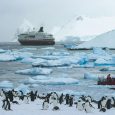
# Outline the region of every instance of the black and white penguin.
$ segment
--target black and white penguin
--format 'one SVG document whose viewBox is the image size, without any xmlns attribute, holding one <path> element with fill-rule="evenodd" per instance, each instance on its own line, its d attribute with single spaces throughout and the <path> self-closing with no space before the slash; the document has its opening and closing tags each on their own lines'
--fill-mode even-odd
<svg viewBox="0 0 115 115">
<path fill-rule="evenodd" d="M 69 94 L 67 94 L 65 95 L 66 105 L 70 104 L 69 103 Z"/>
<path fill-rule="evenodd" d="M 74 96 L 72 94 L 69 98 L 69 107 L 72 107 L 74 102 Z"/>
<path fill-rule="evenodd" d="M 91 96 L 88 96 L 84 99 L 87 100 L 91 103 L 93 99 L 92 98 Z"/>
<path fill-rule="evenodd" d="M 98 104 L 100 111 L 105 112 L 107 108 L 106 107 L 107 101 L 107 97 L 102 97 L 102 99 L 100 101 L 100 105 Z"/>
<path fill-rule="evenodd" d="M 27 104 L 29 104 L 30 98 L 29 100 L 30 94 L 28 92 L 25 96 L 24 94 L 24 102 Z"/>
<path fill-rule="evenodd" d="M 111 99 L 111 103 L 112 107 L 115 107 L 115 98 L 113 97 L 109 98 Z"/>
<path fill-rule="evenodd" d="M 5 92 L 5 99 L 3 101 L 2 109 L 3 108 L 6 110 L 11 110 L 11 105 L 10 100 L 8 96 L 8 92 Z"/>
<path fill-rule="evenodd" d="M 86 101 L 83 105 L 84 107 L 84 111 L 85 109 L 86 113 L 88 113 L 92 112 L 92 108 L 94 108 L 91 103 L 87 100 Z"/>
<path fill-rule="evenodd" d="M 64 97 L 63 92 L 59 98 L 59 103 L 62 104 L 64 100 Z"/>
<path fill-rule="evenodd" d="M 112 108 L 111 99 L 108 99 L 106 105 L 107 109 L 111 109 Z"/>
<path fill-rule="evenodd" d="M 45 110 L 47 110 L 49 107 L 49 102 L 48 104 L 47 100 L 45 100 L 42 105 L 42 109 Z"/>
<path fill-rule="evenodd" d="M 85 104 L 83 100 L 79 99 L 76 104 L 76 108 L 80 111 L 84 110 L 84 104 Z"/>
</svg>

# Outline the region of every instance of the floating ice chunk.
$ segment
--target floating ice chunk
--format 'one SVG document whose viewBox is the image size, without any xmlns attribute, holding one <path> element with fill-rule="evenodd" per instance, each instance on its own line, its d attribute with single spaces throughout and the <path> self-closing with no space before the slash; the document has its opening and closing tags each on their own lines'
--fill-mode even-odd
<svg viewBox="0 0 115 115">
<path fill-rule="evenodd" d="M 31 75 L 46 75 L 51 73 L 52 71 L 52 69 L 42 68 L 30 68 L 32 69 L 19 70 L 14 73 L 18 74 Z"/>
<path fill-rule="evenodd" d="M 23 84 L 21 84 L 16 88 L 15 89 L 16 91 L 20 91 L 20 90 L 25 94 L 29 92 L 30 91 L 28 86 Z"/>
<path fill-rule="evenodd" d="M 22 52 L 24 53 L 20 52 L 16 51 L 18 52 L 12 52 L 12 53 L 15 57 L 19 59 L 28 58 L 33 56 L 33 53 L 27 52 Z"/>
<path fill-rule="evenodd" d="M 102 58 L 99 58 L 95 61 L 95 65 L 97 66 L 106 65 L 104 66 L 109 65 L 115 65 L 115 64 L 112 60 L 111 58 L 107 57 L 100 57 Z"/>
<path fill-rule="evenodd" d="M 113 63 L 115 63 L 115 53 L 114 55 L 113 53 L 112 58 Z"/>
<path fill-rule="evenodd" d="M 109 67 L 109 69 L 107 70 L 111 71 L 115 71 L 115 67 Z"/>
<path fill-rule="evenodd" d="M 36 60 L 35 59 L 28 57 L 29 58 L 25 58 L 20 61 L 23 63 L 32 63 Z"/>
<path fill-rule="evenodd" d="M 73 68 L 94 68 L 94 63 L 87 63 L 82 65 L 78 64 L 76 65 L 74 64 L 70 66 Z"/>
<path fill-rule="evenodd" d="M 5 53 L 7 50 L 0 49 L 0 53 Z"/>
<path fill-rule="evenodd" d="M 101 69 L 99 70 L 101 71 L 115 71 L 115 67 L 106 67 Z"/>
<path fill-rule="evenodd" d="M 0 61 L 4 61 L 2 62 L 7 61 L 15 61 L 17 59 L 12 55 L 4 53 L 3 53 L 1 54 L 0 55 Z"/>
<path fill-rule="evenodd" d="M 60 85 L 73 84 L 77 84 L 80 82 L 76 79 L 70 78 L 56 78 L 50 77 L 52 78 L 46 79 L 42 78 L 44 79 L 38 79 L 36 80 L 32 78 L 29 78 L 28 82 L 27 80 L 23 82 L 26 84 L 36 84 L 49 85 Z"/>
<path fill-rule="evenodd" d="M 50 56 L 48 55 L 57 56 L 66 56 L 70 55 L 70 53 L 64 50 L 65 51 L 55 52 L 57 51 L 53 52 L 49 51 L 45 52 L 44 56 Z"/>
<path fill-rule="evenodd" d="M 51 78 L 47 80 L 40 80 L 38 81 L 42 84 L 55 85 L 60 85 L 73 84 L 78 84 L 80 82 L 76 79 L 70 78 Z"/>
<path fill-rule="evenodd" d="M 9 81 L 4 81 L 0 82 L 0 87 L 3 88 L 13 88 L 13 83 L 12 83 Z"/>
<path fill-rule="evenodd" d="M 75 44 L 65 44 L 64 47 L 68 49 L 76 49 L 77 45 Z"/>
<path fill-rule="evenodd" d="M 23 48 L 18 51 L 34 51 L 38 49 L 36 48 Z"/>
<path fill-rule="evenodd" d="M 50 79 L 50 77 L 41 75 L 39 75 L 31 77 L 35 80 L 46 80 Z"/>
<path fill-rule="evenodd" d="M 39 63 L 36 62 L 32 64 L 34 67 L 40 66 L 43 67 L 53 67 L 66 66 L 70 65 L 71 64 L 67 61 L 63 60 L 47 60 L 47 61 Z"/>
<path fill-rule="evenodd" d="M 53 56 L 51 55 L 47 56 L 43 56 L 35 55 L 31 57 L 36 58 L 40 58 L 46 60 L 55 60 L 60 59 L 65 57 L 63 56 Z"/>
<path fill-rule="evenodd" d="M 53 47 L 47 47 L 45 48 L 41 48 L 43 49 L 52 50 L 56 49 Z"/>
<path fill-rule="evenodd" d="M 94 80 L 98 80 L 99 76 L 97 75 L 96 75 L 89 73 L 85 73 L 84 75 L 84 79 Z"/>
<path fill-rule="evenodd" d="M 94 55 L 95 54 L 102 55 L 106 55 L 107 54 L 106 51 L 99 47 L 94 47 L 93 50 Z"/>
</svg>

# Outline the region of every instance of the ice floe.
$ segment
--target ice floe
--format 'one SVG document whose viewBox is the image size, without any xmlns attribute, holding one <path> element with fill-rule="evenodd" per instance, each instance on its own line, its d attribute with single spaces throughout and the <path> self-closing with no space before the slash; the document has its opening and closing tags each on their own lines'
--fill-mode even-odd
<svg viewBox="0 0 115 115">
<path fill-rule="evenodd" d="M 0 88 L 13 88 L 13 83 L 9 81 L 4 81 L 0 82 Z"/>
<path fill-rule="evenodd" d="M 39 68 L 35 67 L 30 69 L 20 70 L 19 70 L 14 73 L 18 74 L 31 75 L 46 75 L 51 73 L 52 71 L 52 69 L 43 68 Z"/>
<path fill-rule="evenodd" d="M 85 73 L 84 75 L 84 79 L 94 80 L 98 80 L 99 78 L 99 76 L 94 74 L 89 73 Z"/>
<path fill-rule="evenodd" d="M 0 49 L 0 53 L 5 53 L 7 50 Z"/>
<path fill-rule="evenodd" d="M 39 83 L 37 84 L 48 85 L 64 85 L 69 84 L 67 85 L 72 84 L 78 84 L 79 82 L 79 80 L 72 78 L 65 78 L 67 77 L 63 78 L 58 78 L 50 77 L 48 78 L 44 78 L 46 79 L 43 78 L 39 79 L 41 78 L 34 79 L 36 78 L 32 79 L 34 78 L 29 78 L 28 82 L 27 80 L 23 82 L 26 84 L 35 84 Z"/>
<path fill-rule="evenodd" d="M 15 61 L 16 59 L 13 55 L 5 54 L 7 53 L 4 53 L 0 54 L 0 60 L 1 62 L 10 61 Z"/>
</svg>

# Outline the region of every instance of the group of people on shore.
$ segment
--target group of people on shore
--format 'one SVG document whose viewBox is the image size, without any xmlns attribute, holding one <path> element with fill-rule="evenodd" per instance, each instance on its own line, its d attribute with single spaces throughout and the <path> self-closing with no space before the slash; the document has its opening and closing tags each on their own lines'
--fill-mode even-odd
<svg viewBox="0 0 115 115">
<path fill-rule="evenodd" d="M 72 107 L 76 106 L 76 110 L 77 109 L 80 111 L 84 111 L 88 113 L 92 112 L 93 109 L 99 109 L 99 111 L 106 112 L 107 110 L 115 107 L 115 98 L 113 97 L 109 98 L 111 97 L 104 96 L 99 100 L 98 101 L 93 99 L 91 96 L 87 96 L 81 95 L 77 100 L 74 95 L 66 94 L 65 96 L 63 93 L 61 94 L 60 95 L 55 92 L 53 92 L 45 94 L 38 94 L 38 92 L 36 91 L 31 91 L 28 93 L 24 94 L 23 91 L 15 91 L 14 89 L 7 91 L 6 91 L 3 89 L 1 89 L 0 93 L 0 97 L 2 101 L 2 108 L 5 110 L 12 110 L 11 108 L 12 104 L 19 104 L 20 101 L 22 101 L 27 104 L 30 104 L 28 103 L 33 102 L 38 99 L 41 101 L 42 109 L 44 110 L 48 110 L 51 104 L 52 106 L 52 110 L 59 110 L 61 109 L 61 105 Z"/>
</svg>

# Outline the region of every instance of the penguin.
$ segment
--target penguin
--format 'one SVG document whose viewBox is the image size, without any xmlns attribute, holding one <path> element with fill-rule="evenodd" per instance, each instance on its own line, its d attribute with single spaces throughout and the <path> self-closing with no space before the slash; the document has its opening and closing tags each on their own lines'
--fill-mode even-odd
<svg viewBox="0 0 115 115">
<path fill-rule="evenodd" d="M 62 104 L 64 100 L 63 99 L 64 97 L 63 92 L 59 98 L 59 100 L 60 106 Z"/>
<path fill-rule="evenodd" d="M 112 107 L 115 107 L 115 98 L 113 97 L 109 98 L 111 99 L 111 103 Z"/>
<path fill-rule="evenodd" d="M 88 100 L 91 104 L 92 100 L 92 97 L 91 96 L 87 96 L 85 100 Z"/>
<path fill-rule="evenodd" d="M 73 97 L 75 96 L 71 95 L 69 98 L 69 107 L 72 107 L 73 105 L 73 101 L 74 101 Z"/>
<path fill-rule="evenodd" d="M 10 100 L 8 96 L 8 92 L 5 92 L 5 99 L 3 101 L 2 109 L 3 108 L 6 110 L 11 110 L 11 105 Z"/>
<path fill-rule="evenodd" d="M 21 93 L 19 96 L 19 100 L 23 100 L 22 101 L 24 100 L 24 96 L 23 91 L 20 90 L 19 92 Z"/>
<path fill-rule="evenodd" d="M 94 108 L 88 100 L 86 100 L 87 101 L 83 104 L 84 108 L 84 111 L 85 109 L 86 113 L 91 113 L 92 112 L 92 108 Z"/>
<path fill-rule="evenodd" d="M 83 105 L 85 104 L 83 100 L 80 99 L 77 101 L 76 108 L 80 111 L 84 110 L 84 106 Z"/>
<path fill-rule="evenodd" d="M 107 97 L 102 97 L 101 101 L 100 102 L 100 111 L 105 112 L 107 108 L 106 107 L 107 101 Z"/>
<path fill-rule="evenodd" d="M 49 107 L 49 102 L 48 104 L 47 100 L 45 100 L 42 105 L 42 109 L 45 110 L 47 110 Z"/>
<path fill-rule="evenodd" d="M 30 96 L 28 92 L 25 96 L 24 94 L 24 102 L 27 104 L 29 104 L 29 98 Z"/>
<path fill-rule="evenodd" d="M 106 105 L 107 109 L 111 109 L 112 108 L 111 99 L 108 99 Z"/>
<path fill-rule="evenodd" d="M 65 98 L 66 102 L 66 105 L 70 104 L 69 103 L 69 94 L 66 94 Z"/>
</svg>

